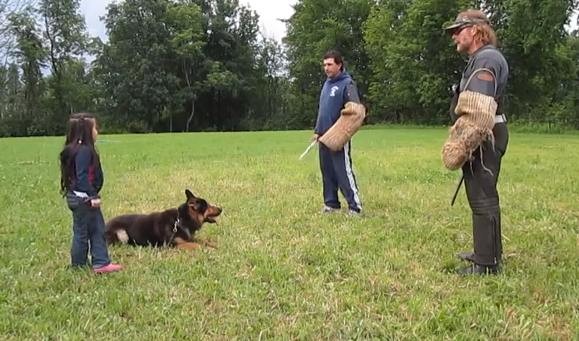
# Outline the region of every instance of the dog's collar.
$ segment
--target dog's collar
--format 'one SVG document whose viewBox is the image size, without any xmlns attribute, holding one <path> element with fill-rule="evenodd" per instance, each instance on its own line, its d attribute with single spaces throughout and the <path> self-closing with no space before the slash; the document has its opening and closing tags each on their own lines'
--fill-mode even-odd
<svg viewBox="0 0 579 341">
<path fill-rule="evenodd" d="M 171 240 L 173 240 L 179 229 L 179 226 L 182 230 L 182 231 L 188 234 L 190 234 L 189 233 L 186 228 L 182 226 L 182 219 L 181 219 L 179 211 L 177 209 L 177 218 L 174 222 L 174 226 L 172 231 L 173 233 L 172 237 L 171 235 Z M 167 245 L 167 243 L 163 244 L 166 245 Z"/>
<path fill-rule="evenodd" d="M 179 211 L 177 209 L 177 218 L 174 223 L 173 231 L 175 234 L 178 230 L 178 227 L 182 227 L 181 222 L 182 222 Z"/>
</svg>

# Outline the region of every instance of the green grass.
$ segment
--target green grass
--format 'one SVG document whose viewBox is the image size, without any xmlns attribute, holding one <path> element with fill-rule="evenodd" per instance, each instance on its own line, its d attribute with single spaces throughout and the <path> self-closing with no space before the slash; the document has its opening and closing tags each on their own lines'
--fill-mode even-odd
<svg viewBox="0 0 579 341">
<path fill-rule="evenodd" d="M 487 340 L 570 340 L 579 338 L 578 232 L 579 228 L 579 136 L 512 134 L 499 185 L 503 210 L 505 262 L 504 275 L 485 277 L 460 277 L 450 272 L 462 265 L 455 253 L 472 249 L 470 213 L 463 189 L 454 207 L 449 204 L 460 173 L 445 171 L 439 153 L 447 134 L 446 129 L 372 129 L 360 131 L 353 143 L 353 161 L 366 213 L 359 219 L 340 214 L 321 216 L 315 214 L 322 204 L 321 183 L 316 148 L 301 161 L 297 159 L 309 142 L 311 132 L 287 132 L 121 135 L 100 137 L 118 141 L 99 144 L 106 177 L 102 194 L 105 219 L 121 213 L 159 211 L 182 203 L 185 187 L 225 209 L 220 225 L 207 225 L 199 235 L 218 244 L 216 251 L 183 251 L 111 246 L 111 257 L 126 267 L 123 273 L 100 275 L 68 268 L 72 218 L 58 192 L 59 175 L 56 160 L 63 138 L 0 139 L 0 261 L 0 336 L 1 340 Z"/>
</svg>

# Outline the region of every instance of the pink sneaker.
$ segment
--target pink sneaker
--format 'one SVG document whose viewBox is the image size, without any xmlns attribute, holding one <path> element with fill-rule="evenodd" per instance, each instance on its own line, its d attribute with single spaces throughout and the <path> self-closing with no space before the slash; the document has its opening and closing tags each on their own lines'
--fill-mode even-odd
<svg viewBox="0 0 579 341">
<path fill-rule="evenodd" d="M 100 268 L 99 268 L 92 270 L 96 273 L 102 273 L 113 272 L 122 270 L 122 266 L 120 265 L 112 264 L 112 263 Z"/>
</svg>

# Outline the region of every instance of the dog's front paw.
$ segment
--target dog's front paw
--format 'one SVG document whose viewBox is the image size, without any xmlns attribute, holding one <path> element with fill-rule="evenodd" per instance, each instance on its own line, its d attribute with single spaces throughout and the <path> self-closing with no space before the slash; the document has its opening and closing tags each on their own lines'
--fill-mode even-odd
<svg viewBox="0 0 579 341">
<path fill-rule="evenodd" d="M 208 250 L 215 250 L 217 249 L 217 245 L 213 243 L 205 241 L 204 242 L 204 248 Z"/>
</svg>

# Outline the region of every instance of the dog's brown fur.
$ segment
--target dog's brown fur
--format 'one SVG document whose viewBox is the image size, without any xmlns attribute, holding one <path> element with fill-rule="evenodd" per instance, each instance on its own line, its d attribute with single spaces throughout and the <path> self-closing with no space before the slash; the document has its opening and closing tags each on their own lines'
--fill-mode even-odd
<svg viewBox="0 0 579 341">
<path fill-rule="evenodd" d="M 194 249 L 201 248 L 215 250 L 216 246 L 204 241 L 194 239 L 195 233 L 200 230 L 204 223 L 217 223 L 217 219 L 222 213 L 221 207 L 211 205 L 204 199 L 195 196 L 188 188 L 185 192 L 186 196 L 186 201 L 178 207 L 148 214 L 125 214 L 117 216 L 106 223 L 105 232 L 107 244 L 124 244 L 144 246 L 153 246 L 157 247 L 164 246 L 174 247 L 182 249 Z"/>
</svg>

